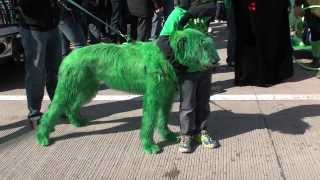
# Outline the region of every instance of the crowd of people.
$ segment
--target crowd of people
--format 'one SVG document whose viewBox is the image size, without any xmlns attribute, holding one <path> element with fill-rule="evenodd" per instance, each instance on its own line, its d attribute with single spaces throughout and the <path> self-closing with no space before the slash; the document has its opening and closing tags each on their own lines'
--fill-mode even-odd
<svg viewBox="0 0 320 180">
<path fill-rule="evenodd" d="M 26 89 L 29 113 L 28 117 L 33 125 L 41 119 L 41 106 L 45 86 L 51 100 L 57 83 L 57 76 L 59 65 L 64 57 L 74 48 L 81 48 L 89 43 L 106 42 L 119 44 L 127 41 L 122 34 L 128 34 L 132 40 L 143 41 L 156 40 L 159 47 L 170 62 L 175 62 L 170 45 L 170 36 L 174 31 L 188 23 L 189 19 L 206 18 L 206 28 L 210 21 L 223 22 L 228 20 L 228 54 L 227 63 L 235 68 L 235 85 L 246 85 L 269 86 L 280 82 L 293 75 L 292 52 L 288 15 L 289 1 L 269 0 L 248 0 L 244 1 L 220 0 L 97 0 L 72 0 L 95 16 L 91 16 L 80 8 L 70 4 L 67 0 L 17 0 L 23 46 L 25 51 Z M 209 135 L 206 129 L 207 117 L 210 111 L 209 106 L 211 72 L 187 73 L 184 68 L 173 65 L 181 73 L 180 80 L 181 97 L 180 116 L 181 132 L 182 136 L 179 148 L 180 152 L 191 152 L 191 143 L 197 136 L 204 145 L 210 148 L 218 147 L 218 142 L 214 137 Z M 314 61 L 319 62 L 319 17 L 318 12 L 306 11 L 307 21 L 313 33 L 314 51 Z M 306 6 L 320 3 L 306 0 L 296 0 L 296 14 L 301 16 L 305 15 L 298 9 L 302 4 Z M 103 24 L 99 19 L 104 20 Z"/>
</svg>

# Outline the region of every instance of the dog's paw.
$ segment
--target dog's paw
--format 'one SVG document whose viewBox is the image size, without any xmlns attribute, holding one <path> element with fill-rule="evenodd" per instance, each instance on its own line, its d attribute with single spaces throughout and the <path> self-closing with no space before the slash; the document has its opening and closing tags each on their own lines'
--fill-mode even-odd
<svg viewBox="0 0 320 180">
<path fill-rule="evenodd" d="M 150 154 L 156 154 L 160 152 L 161 150 L 161 149 L 158 145 L 154 144 L 150 145 L 145 145 L 143 148 L 145 153 Z"/>
<path fill-rule="evenodd" d="M 85 119 L 81 119 L 81 120 L 74 121 L 70 121 L 71 124 L 76 127 L 82 127 L 87 125 L 88 123 L 89 122 Z"/>
<path fill-rule="evenodd" d="M 46 136 L 42 134 L 38 133 L 37 132 L 36 138 L 37 144 L 41 145 L 42 146 L 48 146 L 49 144 L 49 138 Z"/>
<path fill-rule="evenodd" d="M 178 134 L 170 131 L 171 132 L 169 132 L 164 135 L 163 136 L 164 139 L 169 141 L 172 142 L 178 142 Z"/>
</svg>

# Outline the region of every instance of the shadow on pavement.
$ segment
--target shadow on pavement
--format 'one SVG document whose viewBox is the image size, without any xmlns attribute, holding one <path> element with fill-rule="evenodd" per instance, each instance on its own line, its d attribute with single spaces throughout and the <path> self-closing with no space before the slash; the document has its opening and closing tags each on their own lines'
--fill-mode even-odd
<svg viewBox="0 0 320 180">
<path fill-rule="evenodd" d="M 304 134 L 311 126 L 302 119 L 310 117 L 320 116 L 320 105 L 314 104 L 316 105 L 306 105 L 285 109 L 268 115 L 260 114 L 238 114 L 224 109 L 222 110 L 216 110 L 212 111 L 209 121 L 209 126 L 208 128 L 211 133 L 217 135 L 221 141 L 221 139 L 229 138 L 260 129 L 267 129 L 285 134 L 300 135 Z M 141 117 L 132 117 L 113 120 L 99 121 L 94 121 L 98 119 L 109 116 L 115 113 L 121 113 L 139 109 L 141 108 L 141 101 L 135 100 L 126 101 L 114 102 L 84 107 L 82 112 L 84 112 L 86 118 L 90 119 L 89 126 L 116 122 L 122 124 L 115 127 L 89 132 L 77 132 L 57 137 L 52 138 L 53 142 L 56 141 L 76 138 L 85 136 L 109 134 L 113 133 L 126 132 L 140 129 L 141 123 Z M 0 126 L 0 131 L 21 127 L 20 129 L 10 134 L 0 138 L 0 144 L 17 138 L 31 131 L 27 120 L 23 120 L 8 125 Z M 178 113 L 176 112 L 170 114 L 170 125 L 179 126 Z M 166 146 L 174 143 L 164 142 L 159 143 L 162 146 Z"/>
<path fill-rule="evenodd" d="M 268 115 L 260 114 L 236 114 L 230 111 L 224 110 L 214 111 L 211 113 L 212 121 L 209 122 L 209 129 L 212 133 L 217 135 L 220 139 L 224 139 L 236 136 L 252 131 L 260 129 L 268 129 L 272 131 L 279 132 L 285 134 L 300 135 L 305 134 L 306 130 L 310 128 L 310 125 L 302 120 L 307 117 L 311 117 L 320 116 L 320 105 L 304 105 L 301 106 L 290 108 Z"/>
<path fill-rule="evenodd" d="M 294 75 L 290 78 L 284 81 L 286 82 L 283 83 L 288 82 L 299 82 L 307 79 L 314 78 L 316 76 L 317 72 L 315 71 L 308 71 L 298 66 L 300 65 L 294 64 Z"/>
<path fill-rule="evenodd" d="M 259 129 L 264 129 L 266 128 L 272 131 L 276 131 L 281 133 L 297 135 L 304 134 L 306 130 L 310 128 L 309 124 L 303 121 L 304 118 L 309 117 L 320 116 L 320 105 L 303 105 L 305 106 L 300 106 L 283 110 L 269 115 L 259 114 L 237 114 L 230 111 L 224 110 L 213 111 L 211 114 L 211 120 L 209 120 L 209 131 L 217 135 L 219 139 L 223 139 L 236 136 Z M 140 129 L 141 121 L 141 117 L 132 117 L 115 120 L 103 121 L 91 121 L 89 125 L 103 124 L 105 123 L 122 122 L 123 124 L 112 128 L 89 132 L 79 132 L 53 138 L 52 140 L 56 141 L 75 138 L 84 136 L 108 134 L 113 133 L 126 132 Z M 125 112 L 118 108 L 119 112 L 113 108 L 122 106 L 117 106 L 113 103 L 107 103 L 105 104 L 89 107 L 91 110 L 96 109 L 94 110 L 100 109 L 96 113 L 96 118 L 100 118 L 107 114 L 111 116 L 110 112 L 118 113 Z M 179 126 L 178 117 L 178 113 L 171 113 L 171 116 L 169 124 L 172 125 Z M 135 102 L 129 102 L 134 104 L 132 104 L 126 108 L 128 111 L 140 108 L 140 106 L 135 106 Z M 167 145 L 164 141 L 162 145 Z"/>
<path fill-rule="evenodd" d="M 0 131 L 8 130 L 10 129 L 19 128 L 18 130 L 10 134 L 3 136 L 5 137 L 0 137 L 0 144 L 4 143 L 8 141 L 12 140 L 24 135 L 25 134 L 31 131 L 33 131 L 32 130 L 28 121 L 28 120 L 25 119 L 25 120 L 18 121 L 11 124 L 6 125 L 2 126 L 0 126 Z"/>
</svg>

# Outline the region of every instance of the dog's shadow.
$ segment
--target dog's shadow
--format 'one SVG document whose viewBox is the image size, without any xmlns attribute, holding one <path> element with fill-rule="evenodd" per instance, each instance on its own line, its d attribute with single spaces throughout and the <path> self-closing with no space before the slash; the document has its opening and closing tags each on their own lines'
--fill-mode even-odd
<svg viewBox="0 0 320 180">
<path fill-rule="evenodd" d="M 101 124 L 110 123 L 118 123 L 122 124 L 111 128 L 88 132 L 77 132 L 64 135 L 55 137 L 52 138 L 52 143 L 57 142 L 55 141 L 70 139 L 77 138 L 85 136 L 91 136 L 105 134 L 103 135 L 114 133 L 125 132 L 132 131 L 140 129 L 142 116 L 139 116 L 126 118 L 111 120 L 97 120 L 102 118 L 107 117 L 114 114 L 121 113 L 142 109 L 142 101 L 137 99 L 132 100 L 120 101 L 94 105 L 83 107 L 81 110 L 81 114 L 89 121 L 87 126 L 97 125 Z M 163 141 L 158 144 L 161 146 L 166 146 L 174 143 Z M 178 122 L 173 123 L 178 125 Z"/>
<path fill-rule="evenodd" d="M 217 136 L 219 140 L 225 139 L 236 136 L 256 130 L 265 129 L 272 131 L 276 131 L 285 134 L 301 135 L 305 133 L 311 126 L 303 120 L 306 117 L 312 117 L 320 115 L 319 109 L 320 105 L 303 105 L 282 110 L 269 115 L 257 113 L 258 114 L 239 114 L 225 109 L 212 111 L 208 123 L 208 128 L 211 134 L 213 134 Z M 93 125 L 117 122 L 122 124 L 111 128 L 88 132 L 77 132 L 52 138 L 53 141 L 63 140 L 77 138 L 85 136 L 98 135 L 131 131 L 140 129 L 141 121 L 141 117 L 133 117 L 114 120 L 98 121 L 94 121 L 97 119 L 108 116 L 115 113 L 120 113 L 140 109 L 143 102 L 135 100 L 130 100 L 128 101 L 114 102 L 84 107 L 83 111 L 87 113 L 85 117 L 90 117 L 89 125 Z M 170 125 L 179 126 L 178 117 L 178 113 L 175 112 L 170 114 Z M 175 144 L 169 142 L 164 141 L 159 143 L 161 147 Z"/>
</svg>

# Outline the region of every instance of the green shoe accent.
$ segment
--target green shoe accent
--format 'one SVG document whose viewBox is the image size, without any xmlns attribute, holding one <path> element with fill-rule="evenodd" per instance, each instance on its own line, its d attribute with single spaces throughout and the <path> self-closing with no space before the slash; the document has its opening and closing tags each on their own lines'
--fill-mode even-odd
<svg viewBox="0 0 320 180">
<path fill-rule="evenodd" d="M 218 141 L 214 138 L 209 135 L 207 131 L 202 131 L 200 135 L 195 136 L 195 141 L 207 148 L 211 149 L 216 148 L 220 146 Z"/>
</svg>

